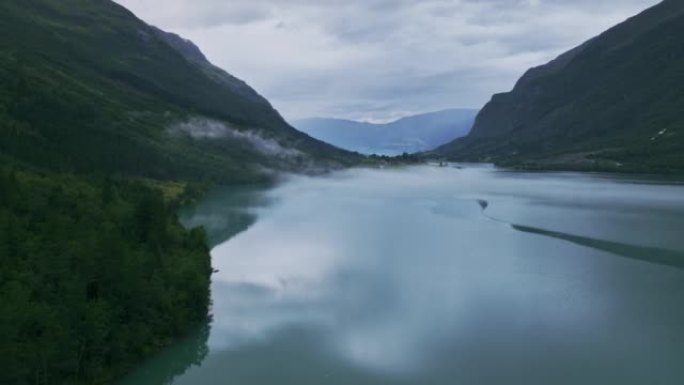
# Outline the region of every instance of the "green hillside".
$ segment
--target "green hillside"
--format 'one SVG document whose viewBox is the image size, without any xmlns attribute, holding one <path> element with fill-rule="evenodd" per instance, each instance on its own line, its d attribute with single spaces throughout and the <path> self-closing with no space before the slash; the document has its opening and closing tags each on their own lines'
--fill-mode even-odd
<svg viewBox="0 0 684 385">
<path fill-rule="evenodd" d="M 147 25 L 124 8 L 108 0 L 25 0 L 0 2 L 0 151 L 4 156 L 60 171 L 125 173 L 157 178 L 203 178 L 225 182 L 242 182 L 259 178 L 258 169 L 296 169 L 310 163 L 334 165 L 350 161 L 350 155 L 315 140 L 290 128 L 267 101 L 244 83 L 210 64 L 191 43 Z M 231 131 L 222 137 L 211 137 L 169 134 L 169 127 L 202 119 L 227 125 Z M 255 145 L 264 141 L 300 151 L 297 156 L 274 156 Z"/>
<path fill-rule="evenodd" d="M 233 184 L 263 182 L 279 171 L 319 171 L 355 163 L 359 157 L 315 140 L 292 129 L 265 99 L 243 82 L 209 63 L 194 44 L 145 24 L 122 7 L 109 0 L 14 0 L 0 2 L 0 383 L 9 385 L 50 384 L 110 384 L 150 356 L 207 321 L 209 307 L 210 257 L 203 229 L 185 230 L 179 223 L 175 213 L 182 200 L 195 198 L 207 183 Z"/>
<path fill-rule="evenodd" d="M 472 132 L 468 137 L 439 148 L 436 153 L 457 160 L 493 161 L 505 165 L 545 168 L 657 172 L 683 172 L 684 165 L 684 1 L 667 0 L 626 21 L 544 66 L 532 69 L 522 77 L 511 92 L 495 95 L 480 113 Z"/>
</svg>

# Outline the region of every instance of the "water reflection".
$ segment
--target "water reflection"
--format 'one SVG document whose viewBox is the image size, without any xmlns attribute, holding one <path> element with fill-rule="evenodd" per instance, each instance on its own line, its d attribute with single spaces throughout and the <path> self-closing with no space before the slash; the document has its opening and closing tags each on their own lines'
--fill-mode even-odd
<svg viewBox="0 0 684 385">
<path fill-rule="evenodd" d="M 388 171 L 354 170 L 326 178 L 295 178 L 280 187 L 258 194 L 255 202 L 218 195 L 189 216 L 191 223 L 216 223 L 215 239 L 220 239 L 228 222 L 237 222 L 240 233 L 213 249 L 213 265 L 220 270 L 213 282 L 214 320 L 208 342 L 210 352 L 203 363 L 175 379 L 172 384 L 313 384 L 484 384 L 517 383 L 534 384 L 679 383 L 683 381 L 684 325 L 684 273 L 677 259 L 684 251 L 684 186 L 664 185 L 586 175 L 503 173 L 493 169 L 443 169 L 423 167 Z"/>
<path fill-rule="evenodd" d="M 185 338 L 176 343 L 148 361 L 141 369 L 136 371 L 125 379 L 121 385 L 134 384 L 164 385 L 173 383 L 176 378 L 183 375 L 192 367 L 199 367 L 206 358 L 209 352 L 208 344 L 207 344 L 210 332 L 210 326 L 208 323 L 198 327 Z"/>
<path fill-rule="evenodd" d="M 266 205 L 268 201 L 263 192 L 267 190 L 267 186 L 244 186 L 240 187 L 228 187 L 217 189 L 207 194 L 201 202 L 181 209 L 179 216 L 180 220 L 187 228 L 202 227 L 206 230 L 209 244 L 212 248 L 221 243 L 248 229 L 257 219 L 256 210 Z M 135 371 L 124 379 L 119 385 L 165 385 L 174 383 L 177 377 L 181 376 L 194 367 L 200 367 L 209 353 L 209 347 L 208 342 L 211 331 L 211 319 L 204 324 L 199 326 L 185 337 L 146 362 L 140 370 Z M 249 285 L 245 285 L 243 295 L 249 293 Z"/>
<path fill-rule="evenodd" d="M 210 247 L 212 248 L 246 230 L 256 221 L 258 208 L 268 205 L 268 198 L 263 194 L 269 187 L 256 185 L 252 186 L 226 187 L 213 190 L 198 203 L 181 209 L 178 217 L 186 228 L 203 227 L 206 231 Z"/>
</svg>

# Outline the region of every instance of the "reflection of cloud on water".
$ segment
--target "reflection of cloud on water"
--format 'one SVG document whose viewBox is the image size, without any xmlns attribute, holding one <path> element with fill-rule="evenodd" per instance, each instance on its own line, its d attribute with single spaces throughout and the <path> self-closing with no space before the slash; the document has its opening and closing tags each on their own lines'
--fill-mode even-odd
<svg viewBox="0 0 684 385">
<path fill-rule="evenodd" d="M 213 277 L 214 321 L 209 344 L 215 352 L 233 351 L 256 342 L 266 344 L 275 336 L 291 328 L 323 330 L 319 342 L 351 364 L 380 372 L 402 373 L 425 370 L 447 364 L 443 354 L 460 358 L 468 352 L 504 358 L 514 363 L 583 353 L 582 344 L 601 344 L 605 337 L 598 331 L 627 335 L 633 325 L 627 322 L 622 330 L 607 330 L 614 321 L 610 313 L 619 307 L 629 309 L 635 299 L 619 294 L 643 286 L 657 291 L 659 266 L 639 266 L 557 239 L 520 232 L 484 218 L 478 199 L 488 199 L 487 209 L 525 223 L 556 219 L 553 225 L 596 231 L 612 225 L 613 218 L 602 212 L 600 217 L 591 217 L 591 210 L 558 220 L 558 208 L 537 204 L 539 196 L 548 201 L 585 202 L 586 192 L 575 192 L 597 184 L 614 195 L 625 188 L 613 182 L 576 181 L 574 187 L 562 180 L 521 180 L 498 175 L 494 181 L 493 171 L 458 171 L 427 168 L 416 171 L 353 171 L 329 178 L 298 178 L 268 193 L 275 203 L 258 211 L 259 220 L 248 230 L 213 250 L 213 265 L 221 271 Z M 658 201 L 673 200 L 672 191 L 658 190 Z M 629 191 L 617 205 L 636 204 Z M 539 343 L 520 352 L 520 340 Z M 599 348 L 610 350 L 612 345 L 607 343 Z M 649 268 L 654 275 L 642 275 Z"/>
<path fill-rule="evenodd" d="M 213 277 L 213 313 L 220 315 L 214 318 L 214 330 L 209 344 L 216 348 L 233 348 L 252 339 L 261 339 L 282 327 L 299 322 L 311 323 L 326 317 L 325 306 L 320 306 L 324 296 L 325 278 L 332 273 L 332 252 L 329 244 L 311 234 L 300 234 L 276 221 L 270 220 L 264 212 L 265 217 L 249 230 L 213 250 L 214 266 L 221 271 Z"/>
</svg>

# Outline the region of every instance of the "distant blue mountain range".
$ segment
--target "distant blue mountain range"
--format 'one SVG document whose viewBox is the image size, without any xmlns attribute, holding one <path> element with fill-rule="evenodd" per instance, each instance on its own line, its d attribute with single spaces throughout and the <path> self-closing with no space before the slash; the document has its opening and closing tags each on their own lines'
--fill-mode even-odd
<svg viewBox="0 0 684 385">
<path fill-rule="evenodd" d="M 398 155 L 405 152 L 412 153 L 431 150 L 456 139 L 468 135 L 473 125 L 478 111 L 471 109 L 451 109 L 407 117 L 385 124 L 377 124 L 347 120 L 322 118 L 305 119 L 293 122 L 293 126 L 315 138 L 329 143 L 341 148 L 366 154 L 393 155 Z"/>
</svg>

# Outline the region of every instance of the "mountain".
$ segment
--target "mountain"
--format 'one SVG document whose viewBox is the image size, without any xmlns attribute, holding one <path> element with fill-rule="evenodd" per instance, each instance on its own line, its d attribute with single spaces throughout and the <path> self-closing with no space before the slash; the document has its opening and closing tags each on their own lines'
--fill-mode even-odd
<svg viewBox="0 0 684 385">
<path fill-rule="evenodd" d="M 249 181 L 263 177 L 264 170 L 292 170 L 314 167 L 325 167 L 348 163 L 353 158 L 350 154 L 315 140 L 293 129 L 264 98 L 242 81 L 211 64 L 193 43 L 148 25 L 121 6 L 109 0 L 26 0 L 0 2 L 0 128 L 0 152 L 4 157 L 55 170 L 82 172 L 119 173 L 163 179 L 168 178 L 203 179 L 231 182 Z"/>
<path fill-rule="evenodd" d="M 299 129 L 318 139 L 345 149 L 367 154 L 394 155 L 431 150 L 450 141 L 467 135 L 471 128 L 477 111 L 466 109 L 450 109 L 442 111 L 411 116 L 386 124 L 376 124 L 346 120 L 318 118 L 296 121 L 292 124 Z"/>
<path fill-rule="evenodd" d="M 142 361 L 200 326 L 207 326 L 212 268 L 205 230 L 184 228 L 177 220 L 178 205 L 196 199 L 210 183 L 255 183 L 269 181 L 277 171 L 317 171 L 356 163 L 360 157 L 318 141 L 290 127 L 267 100 L 243 82 L 211 64 L 193 43 L 145 24 L 126 9 L 109 0 L 0 0 L 0 383 L 10 385 L 47 384 L 112 384 Z M 206 351 L 194 352 L 199 360 Z"/>
<path fill-rule="evenodd" d="M 666 0 L 566 53 L 546 65 L 529 70 L 517 83 L 511 92 L 495 95 L 479 114 L 470 135 L 439 148 L 433 155 L 445 156 L 455 160 L 492 161 L 505 165 L 539 168 L 545 168 L 655 172 L 684 172 L 684 44 L 684 2 L 680 0 Z"/>
</svg>

